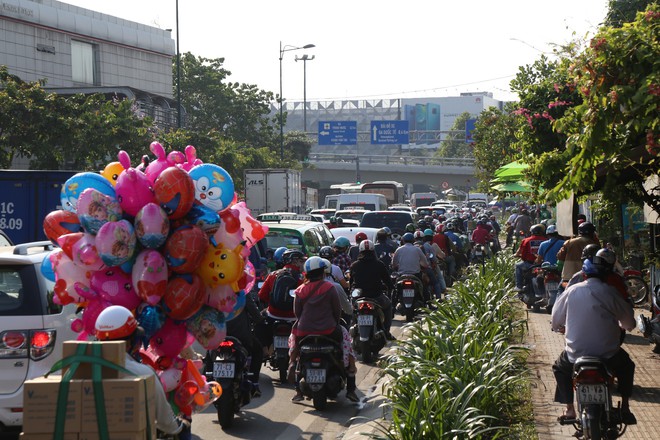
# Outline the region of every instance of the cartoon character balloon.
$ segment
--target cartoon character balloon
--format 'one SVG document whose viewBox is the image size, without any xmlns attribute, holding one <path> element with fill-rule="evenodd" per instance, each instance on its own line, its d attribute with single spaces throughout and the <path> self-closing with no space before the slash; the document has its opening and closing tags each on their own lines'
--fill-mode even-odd
<svg viewBox="0 0 660 440">
<path fill-rule="evenodd" d="M 115 190 L 112 184 L 105 178 L 99 174 L 91 172 L 82 172 L 74 175 L 65 182 L 61 189 L 60 196 L 62 208 L 68 211 L 77 212 L 78 199 L 81 193 L 86 189 L 93 188 L 108 196 L 115 197 Z"/>
<path fill-rule="evenodd" d="M 90 288 L 97 292 L 102 299 L 107 301 L 114 305 L 121 305 L 132 311 L 142 303 L 142 299 L 138 296 L 131 282 L 131 276 L 115 266 L 104 270 L 97 271 L 92 274 L 90 281 Z"/>
<path fill-rule="evenodd" d="M 194 274 L 186 274 L 172 277 L 171 277 L 167 285 L 166 292 L 163 298 L 163 302 L 166 313 L 173 319 L 180 320 L 185 320 L 191 317 L 201 308 L 205 294 L 204 286 L 198 275 Z"/>
<path fill-rule="evenodd" d="M 72 211 L 62 210 L 55 210 L 46 215 L 44 219 L 44 233 L 49 240 L 55 244 L 57 244 L 57 239 L 62 235 L 78 232 L 82 232 L 80 221 L 76 213 Z"/>
<path fill-rule="evenodd" d="M 196 157 L 196 150 L 194 146 L 189 145 L 184 148 L 186 160 L 181 167 L 186 171 L 190 171 L 194 167 L 203 163 L 202 161 Z"/>
<path fill-rule="evenodd" d="M 221 211 L 230 206 L 234 196 L 234 185 L 231 176 L 220 166 L 213 164 L 202 164 L 192 168 L 189 172 L 190 176 L 193 180 L 195 188 L 195 198 L 197 202 L 208 207 L 217 212 Z"/>
<path fill-rule="evenodd" d="M 204 349 L 211 350 L 217 348 L 226 336 L 226 327 L 224 314 L 218 310 L 205 305 L 192 317 L 186 321 L 186 326 L 188 330 L 200 344 Z"/>
<path fill-rule="evenodd" d="M 144 173 L 150 182 L 154 183 L 161 173 L 163 171 L 167 168 L 173 165 L 168 159 L 164 147 L 158 142 L 152 142 L 150 145 L 150 151 L 156 156 L 156 160 L 150 162 L 144 171 Z"/>
<path fill-rule="evenodd" d="M 170 219 L 178 219 L 184 217 L 193 205 L 195 198 L 195 189 L 191 178 L 186 171 L 177 167 L 171 167 L 162 171 L 154 183 L 153 187 L 156 200 L 165 211 Z"/>
<path fill-rule="evenodd" d="M 189 273 L 195 271 L 199 266 L 205 254 L 209 243 L 206 235 L 198 226 L 184 225 L 173 232 L 166 242 L 164 254 L 169 267 L 173 272 L 180 273 Z"/>
<path fill-rule="evenodd" d="M 149 203 L 156 201 L 151 182 L 143 173 L 130 166 L 130 159 L 125 151 L 121 151 L 118 156 L 121 163 L 126 168 L 124 172 L 119 175 L 115 187 L 117 200 L 125 213 L 132 217 L 136 215 L 142 207 Z"/>
<path fill-rule="evenodd" d="M 93 188 L 88 188 L 81 193 L 78 200 L 77 211 L 81 226 L 90 234 L 96 234 L 102 225 L 110 221 L 117 221 L 121 219 L 122 215 L 121 207 L 115 198 L 104 194 Z"/>
<path fill-rule="evenodd" d="M 109 163 L 100 174 L 108 180 L 113 186 L 115 185 L 119 175 L 124 171 L 124 168 L 119 161 Z"/>
<path fill-rule="evenodd" d="M 104 263 L 108 266 L 119 266 L 127 262 L 133 257 L 137 240 L 132 224 L 126 220 L 121 220 L 116 222 L 109 222 L 104 224 L 99 230 L 96 236 L 96 245 L 99 254 Z"/>
<path fill-rule="evenodd" d="M 135 218 L 134 224 L 137 238 L 142 245 L 148 248 L 156 249 L 164 244 L 169 233 L 170 223 L 166 213 L 157 203 L 147 203 L 138 213 Z"/>
<path fill-rule="evenodd" d="M 166 291 L 168 275 L 166 262 L 162 254 L 156 250 L 146 249 L 138 254 L 132 269 L 132 281 L 139 297 L 149 304 L 154 305 L 158 304 Z"/>
<path fill-rule="evenodd" d="M 235 292 L 239 291 L 238 281 L 243 276 L 244 260 L 240 254 L 243 246 L 239 245 L 232 249 L 225 248 L 221 243 L 218 247 L 210 246 L 206 252 L 197 272 L 202 278 L 207 286 L 215 287 L 221 284 L 228 284 Z"/>
</svg>

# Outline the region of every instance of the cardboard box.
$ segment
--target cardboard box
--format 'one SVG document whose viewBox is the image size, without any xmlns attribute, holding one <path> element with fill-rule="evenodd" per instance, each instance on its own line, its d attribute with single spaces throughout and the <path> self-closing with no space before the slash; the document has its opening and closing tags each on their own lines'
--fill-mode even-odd
<svg viewBox="0 0 660 440">
<path fill-rule="evenodd" d="M 53 433 L 47 434 L 38 434 L 28 433 L 22 432 L 19 436 L 19 440 L 53 440 Z M 79 440 L 78 433 L 65 433 L 63 436 L 63 440 Z"/>
<path fill-rule="evenodd" d="M 147 430 L 147 414 L 145 406 L 146 399 L 148 399 L 149 419 L 153 433 L 155 433 L 155 381 L 154 376 L 138 376 L 136 377 L 127 377 L 120 379 L 104 379 L 102 382 L 104 393 L 106 415 L 109 433 L 112 433 L 111 438 L 116 439 L 114 433 L 118 432 L 125 433 L 130 432 L 134 433 Z M 83 380 L 81 390 L 81 433 L 94 433 L 98 431 L 93 384 L 92 380 Z M 147 386 L 145 392 L 145 381 Z"/>
<path fill-rule="evenodd" d="M 126 346 L 126 341 L 108 341 L 98 342 L 76 341 L 65 341 L 63 344 L 63 358 L 74 355 L 80 345 L 87 345 L 85 354 L 91 356 L 91 346 L 97 344 L 101 346 L 101 356 L 108 361 L 123 367 L 125 366 Z M 91 379 L 91 364 L 80 364 L 74 374 L 73 379 Z M 102 367 L 102 378 L 118 378 L 123 377 L 123 374 L 114 369 L 106 367 Z M 64 368 L 62 374 L 64 374 L 68 368 Z"/>
<path fill-rule="evenodd" d="M 47 378 L 42 377 L 29 380 L 24 383 L 24 389 L 23 398 L 24 402 L 23 411 L 23 431 L 27 434 L 49 433 L 51 437 L 55 429 L 56 410 L 61 377 L 52 375 Z M 71 381 L 66 406 L 64 429 L 64 433 L 75 433 L 80 431 L 82 408 L 82 381 Z"/>
</svg>

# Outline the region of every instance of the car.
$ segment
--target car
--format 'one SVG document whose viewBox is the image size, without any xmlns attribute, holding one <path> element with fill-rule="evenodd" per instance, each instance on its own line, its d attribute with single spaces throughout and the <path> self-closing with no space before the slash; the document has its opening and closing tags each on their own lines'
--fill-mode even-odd
<svg viewBox="0 0 660 440">
<path fill-rule="evenodd" d="M 325 224 L 314 221 L 310 216 L 298 214 L 293 215 L 279 214 L 276 213 L 268 215 L 263 215 L 260 220 L 264 225 L 268 226 L 269 230 L 264 238 L 266 247 L 273 250 L 282 247 L 301 250 L 305 255 L 310 256 L 317 255 L 321 247 L 332 244 L 334 240 L 332 233 Z"/>
<path fill-rule="evenodd" d="M 340 217 L 344 220 L 344 224 L 348 220 L 353 220 L 359 222 L 364 214 L 368 210 L 360 209 L 348 209 L 346 210 L 337 210 L 335 213 L 335 217 Z"/>
<path fill-rule="evenodd" d="M 367 235 L 367 239 L 373 242 L 377 241 L 376 240 L 376 234 L 379 228 L 362 227 L 341 227 L 337 228 L 333 228 L 331 232 L 335 239 L 342 237 L 348 238 L 352 245 L 356 245 L 355 235 L 359 233 L 359 232 L 363 232 Z"/>
<path fill-rule="evenodd" d="M 440 206 L 424 206 L 422 207 L 418 207 L 416 208 L 416 212 L 418 216 L 418 218 L 422 218 L 428 215 L 432 215 L 434 213 L 437 215 L 445 215 L 447 211 L 444 207 Z"/>
<path fill-rule="evenodd" d="M 413 212 L 413 208 L 408 205 L 394 204 L 396 205 L 390 205 L 387 209 L 387 210 L 392 211 L 396 211 Z"/>
<path fill-rule="evenodd" d="M 23 384 L 27 380 L 42 376 L 48 372 L 55 362 L 61 359 L 63 341 L 77 339 L 78 335 L 71 328 L 71 324 L 76 318 L 76 304 L 61 306 L 53 301 L 54 283 L 46 278 L 41 271 L 41 265 L 44 258 L 53 248 L 51 241 L 43 241 L 0 247 L 0 430 L 8 430 L 22 426 L 23 420 Z"/>
<path fill-rule="evenodd" d="M 315 209 L 313 210 L 308 214 L 313 215 L 322 215 L 325 221 L 329 220 L 330 218 L 331 217 L 335 215 L 335 209 L 325 209 L 321 208 L 323 209 Z"/>
<path fill-rule="evenodd" d="M 359 226 L 362 227 L 381 228 L 386 227 L 390 228 L 393 238 L 396 239 L 405 233 L 405 226 L 410 223 L 415 224 L 413 213 L 401 211 L 372 211 L 364 214 Z"/>
</svg>

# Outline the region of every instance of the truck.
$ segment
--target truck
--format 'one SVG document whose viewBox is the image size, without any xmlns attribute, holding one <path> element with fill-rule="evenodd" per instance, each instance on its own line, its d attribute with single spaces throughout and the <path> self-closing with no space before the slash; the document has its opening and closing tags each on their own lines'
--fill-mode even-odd
<svg viewBox="0 0 660 440">
<path fill-rule="evenodd" d="M 303 205 L 306 211 L 309 211 L 314 209 L 318 209 L 319 205 L 318 189 L 309 187 L 303 187 Z"/>
<path fill-rule="evenodd" d="M 47 240 L 43 228 L 43 222 L 46 215 L 52 211 L 62 208 L 60 198 L 61 189 L 65 182 L 77 172 L 73 171 L 62 171 L 50 170 L 46 171 L 34 170 L 0 170 L 0 191 L 3 195 L 0 199 L 0 229 L 16 244 L 38 241 Z"/>
<path fill-rule="evenodd" d="M 277 212 L 291 212 L 299 214 L 304 212 L 300 170 L 290 169 L 248 169 L 244 170 L 245 198 L 246 205 L 250 208 L 254 216 L 264 213 Z"/>
</svg>

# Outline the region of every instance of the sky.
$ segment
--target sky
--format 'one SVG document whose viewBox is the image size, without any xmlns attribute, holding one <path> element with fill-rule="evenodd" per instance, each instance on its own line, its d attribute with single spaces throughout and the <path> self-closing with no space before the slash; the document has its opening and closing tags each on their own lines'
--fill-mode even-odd
<svg viewBox="0 0 660 440">
<path fill-rule="evenodd" d="M 288 101 L 302 101 L 305 93 L 308 101 L 380 99 L 457 96 L 463 92 L 492 92 L 495 99 L 515 101 L 516 95 L 510 92 L 509 83 L 520 67 L 531 64 L 545 52 L 551 54 L 553 46 L 594 35 L 607 12 L 608 0 L 473 0 L 469 1 L 423 0 L 403 1 L 381 0 L 335 0 L 329 1 L 295 0 L 178 0 L 180 51 L 207 58 L 225 58 L 224 67 L 231 72 L 230 81 L 257 85 L 261 89 L 279 94 L 280 79 L 279 64 L 280 44 L 287 49 L 314 44 L 312 49 L 288 50 L 283 53 L 282 70 L 283 97 Z M 176 40 L 176 0 L 63 0 L 63 2 L 164 29 L 173 29 L 172 34 Z M 304 62 L 294 60 L 306 54 L 315 59 Z"/>
</svg>

